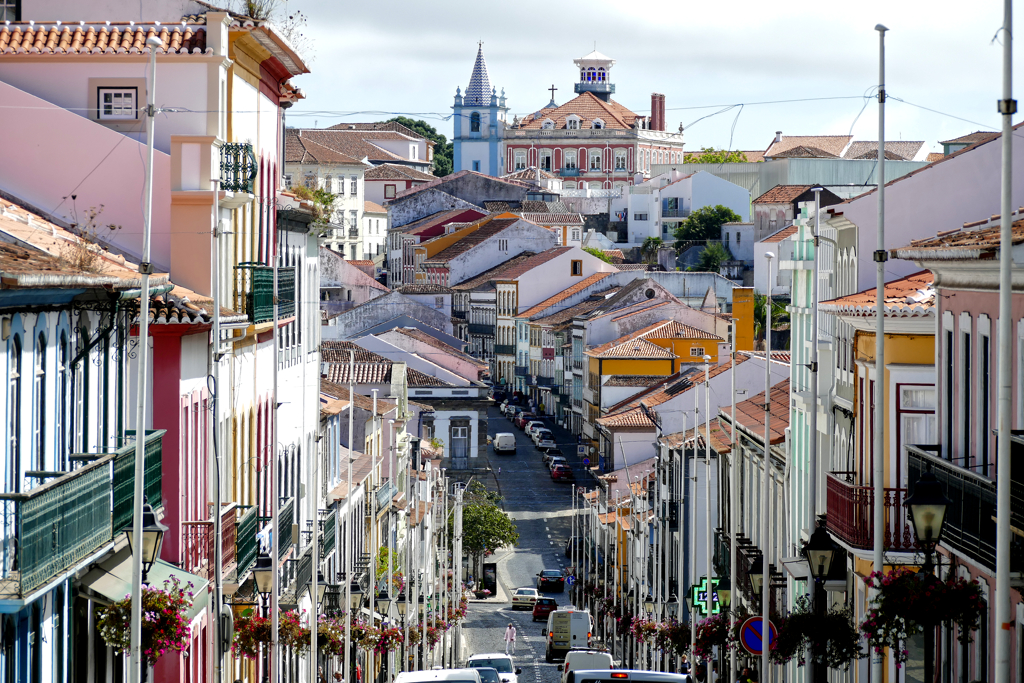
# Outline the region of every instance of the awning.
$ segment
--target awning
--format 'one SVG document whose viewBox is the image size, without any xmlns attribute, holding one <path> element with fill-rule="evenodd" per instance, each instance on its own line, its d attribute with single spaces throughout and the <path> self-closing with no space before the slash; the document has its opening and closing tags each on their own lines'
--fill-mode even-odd
<svg viewBox="0 0 1024 683">
<path fill-rule="evenodd" d="M 112 603 L 121 600 L 131 591 L 132 567 L 130 550 L 126 546 L 109 558 L 93 567 L 79 582 L 79 590 L 103 602 Z M 150 569 L 147 576 L 149 585 L 164 589 L 164 582 L 174 575 L 184 586 L 190 582 L 194 585 L 191 590 L 194 595 L 194 602 L 187 615 L 189 622 L 205 609 L 209 600 L 208 581 L 162 560 L 157 560 Z"/>
</svg>

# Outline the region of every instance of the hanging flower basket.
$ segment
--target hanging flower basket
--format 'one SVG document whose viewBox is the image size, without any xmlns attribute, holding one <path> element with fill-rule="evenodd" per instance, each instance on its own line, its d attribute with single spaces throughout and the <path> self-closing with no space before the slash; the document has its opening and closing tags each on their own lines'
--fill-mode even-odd
<svg viewBox="0 0 1024 683">
<path fill-rule="evenodd" d="M 378 640 L 374 649 L 375 653 L 380 654 L 386 653 L 396 649 L 404 640 L 402 629 L 398 627 L 386 624 L 378 630 Z"/>
<path fill-rule="evenodd" d="M 294 610 L 280 612 L 278 620 L 278 639 L 281 646 L 289 648 L 296 652 L 305 652 L 309 650 L 311 640 L 310 629 L 302 624 L 302 615 Z"/>
<path fill-rule="evenodd" d="M 141 648 L 146 661 L 151 665 L 169 651 L 182 651 L 188 644 L 191 635 L 186 614 L 193 603 L 192 583 L 183 586 L 176 577 L 172 576 L 164 582 L 165 589 L 143 586 L 142 599 Z M 129 652 L 131 648 L 131 595 L 102 610 L 98 623 L 99 631 L 105 642 L 119 653 Z"/>
<path fill-rule="evenodd" d="M 643 644 L 652 642 L 656 636 L 659 629 L 658 622 L 642 617 L 641 618 L 633 619 L 629 627 L 630 634 L 637 643 Z"/>
<path fill-rule="evenodd" d="M 976 580 L 969 581 L 953 576 L 943 581 L 930 574 L 914 571 L 908 567 L 898 567 L 886 573 L 874 572 L 866 580 L 867 586 L 878 590 L 864 621 L 861 626 L 861 630 L 869 645 L 879 654 L 889 647 L 899 668 L 907 659 L 906 641 L 924 630 L 926 625 L 950 622 L 956 624 L 960 643 L 969 644 L 973 639 L 973 633 L 979 626 L 983 606 L 980 586 Z"/>
<path fill-rule="evenodd" d="M 672 619 L 660 624 L 653 644 L 662 651 L 672 653 L 677 656 L 682 656 L 689 651 L 691 630 L 688 624 Z"/>
<path fill-rule="evenodd" d="M 697 623 L 693 655 L 703 660 L 709 659 L 713 653 L 713 648 L 716 646 L 727 651 L 733 643 L 732 634 L 732 625 L 727 614 L 718 614 L 705 618 Z"/>
<path fill-rule="evenodd" d="M 794 610 L 786 617 L 779 620 L 777 638 L 772 645 L 770 660 L 777 664 L 785 664 L 796 658 L 799 666 L 804 665 L 808 646 L 812 648 L 815 664 L 823 664 L 830 669 L 849 668 L 851 662 L 863 656 L 859 635 L 853 623 L 850 608 L 829 610 L 819 617 L 812 612 L 808 596 L 796 598 Z"/>
<path fill-rule="evenodd" d="M 410 626 L 409 631 L 408 644 L 412 646 L 416 646 L 420 644 L 422 640 L 423 635 L 421 629 L 417 626 Z"/>
<path fill-rule="evenodd" d="M 360 620 L 352 623 L 351 629 L 350 640 L 359 647 L 365 649 L 374 649 L 379 641 L 379 629 L 363 621 Z"/>
<path fill-rule="evenodd" d="M 426 636 L 426 641 L 429 648 L 433 649 L 443 636 L 445 629 L 434 626 L 428 626 Z"/>
<path fill-rule="evenodd" d="M 317 640 L 317 647 L 320 654 L 331 656 L 341 656 L 344 652 L 344 619 L 333 616 L 321 614 L 318 619 Z"/>
</svg>

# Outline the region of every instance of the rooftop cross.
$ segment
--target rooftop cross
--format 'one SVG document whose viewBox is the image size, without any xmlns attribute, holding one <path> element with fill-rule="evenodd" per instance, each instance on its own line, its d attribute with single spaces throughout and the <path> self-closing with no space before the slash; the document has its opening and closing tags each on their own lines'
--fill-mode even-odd
<svg viewBox="0 0 1024 683">
<path fill-rule="evenodd" d="M 551 98 L 553 102 L 554 100 L 554 92 L 558 89 L 553 85 L 547 90 L 551 91 Z"/>
</svg>

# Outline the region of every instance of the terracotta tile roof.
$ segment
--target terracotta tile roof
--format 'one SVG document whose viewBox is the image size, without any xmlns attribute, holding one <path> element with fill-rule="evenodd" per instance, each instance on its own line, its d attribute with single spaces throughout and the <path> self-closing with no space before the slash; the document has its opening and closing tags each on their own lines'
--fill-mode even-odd
<svg viewBox="0 0 1024 683">
<path fill-rule="evenodd" d="M 452 223 L 456 218 L 473 221 L 485 218 L 487 214 L 473 209 L 453 209 L 435 213 L 403 226 L 393 229 L 412 235 L 420 234 L 434 228 Z"/>
<path fill-rule="evenodd" d="M 772 446 L 783 443 L 785 439 L 785 430 L 789 427 L 790 413 L 789 397 L 790 389 L 790 380 L 786 379 L 771 387 L 770 394 L 770 442 Z M 755 436 L 759 436 L 763 441 L 764 427 L 764 413 L 765 393 L 761 392 L 757 395 L 736 405 L 738 425 L 748 430 Z M 731 416 L 731 406 L 724 406 L 719 410 L 728 417 Z"/>
<path fill-rule="evenodd" d="M 501 177 L 505 179 L 510 179 L 524 181 L 535 181 L 537 176 L 537 170 L 534 166 L 524 169 L 507 174 Z M 553 179 L 558 177 L 542 169 L 540 169 L 540 175 L 541 179 Z"/>
<path fill-rule="evenodd" d="M 448 354 L 469 362 L 478 367 L 484 369 L 489 367 L 488 363 L 479 359 L 475 358 L 456 348 L 438 339 L 415 327 L 404 327 L 400 328 L 394 328 L 394 331 L 414 339 L 431 346 Z M 378 336 L 385 333 L 378 333 Z"/>
<path fill-rule="evenodd" d="M 364 175 L 364 180 L 409 180 L 425 182 L 430 182 L 437 177 L 405 165 L 384 163 L 373 167 L 367 170 Z"/>
<path fill-rule="evenodd" d="M 613 375 L 605 382 L 604 386 L 609 387 L 649 387 L 655 384 L 662 382 L 663 378 L 656 376 L 628 375 Z"/>
<path fill-rule="evenodd" d="M 326 396 L 335 399 L 343 400 L 347 404 L 349 400 L 354 400 L 356 407 L 373 414 L 373 397 L 356 392 L 350 397 L 348 386 L 337 383 L 321 378 L 320 387 L 321 396 Z M 377 415 L 384 415 L 397 408 L 397 403 L 377 398 Z"/>
<path fill-rule="evenodd" d="M 673 320 L 653 324 L 645 331 L 639 331 L 633 335 L 649 339 L 694 339 L 724 341 L 721 337 Z"/>
<path fill-rule="evenodd" d="M 973 144 L 987 140 L 998 134 L 990 132 L 977 131 L 972 133 L 952 139 L 943 141 L 940 141 L 940 144 Z"/>
<path fill-rule="evenodd" d="M 532 188 L 536 186 L 522 181 L 495 178 L 482 173 L 469 170 L 463 170 L 440 178 L 436 178 L 430 182 L 410 188 L 398 193 L 394 199 L 388 200 L 389 203 L 433 188 L 439 188 L 443 185 L 465 177 L 472 176 L 485 179 L 491 182 L 499 183 L 511 186 L 526 188 Z"/>
<path fill-rule="evenodd" d="M 574 247 L 555 247 L 538 253 L 506 270 L 499 279 L 504 281 L 517 279 L 537 267 L 571 250 Z"/>
<path fill-rule="evenodd" d="M 285 143 L 285 163 L 314 164 L 330 164 L 361 165 L 362 163 L 359 159 L 337 151 L 308 138 L 293 134 L 289 131 Z"/>
<path fill-rule="evenodd" d="M 602 426 L 610 428 L 644 428 L 653 429 L 657 426 L 642 408 L 638 407 L 636 408 L 604 416 L 597 419 L 596 423 Z"/>
<path fill-rule="evenodd" d="M 577 213 L 544 213 L 524 212 L 520 214 L 524 220 L 543 226 L 582 226 L 584 222 L 582 215 Z"/>
<path fill-rule="evenodd" d="M 560 106 L 552 109 L 543 109 L 533 114 L 525 116 L 518 126 L 522 129 L 541 129 L 545 120 L 550 119 L 554 122 L 554 129 L 565 129 L 567 118 L 570 114 L 575 114 L 582 120 L 580 125 L 582 129 L 591 129 L 594 119 L 601 119 L 607 129 L 632 129 L 637 115 L 612 99 L 606 103 L 590 92 L 584 92 Z"/>
<path fill-rule="evenodd" d="M 414 283 L 399 286 L 393 290 L 406 294 L 451 294 L 453 290 L 450 288 L 439 284 L 429 283 Z"/>
<path fill-rule="evenodd" d="M 382 122 L 340 123 L 329 127 L 329 129 L 336 130 L 384 131 L 389 131 L 401 134 L 414 139 L 425 139 L 428 145 L 434 145 L 434 142 L 425 138 L 419 133 L 395 121 L 386 121 Z"/>
<path fill-rule="evenodd" d="M 886 283 L 884 291 L 884 303 L 886 310 L 886 317 L 921 317 L 934 315 L 935 302 L 934 275 L 926 270 Z M 858 293 L 819 303 L 820 310 L 840 315 L 865 316 L 873 317 L 876 313 L 876 287 Z"/>
<path fill-rule="evenodd" d="M 374 213 L 385 214 L 387 213 L 386 209 L 382 206 L 374 202 L 366 200 L 368 201 L 364 201 L 364 213 Z"/>
<path fill-rule="evenodd" d="M 892 255 L 897 258 L 912 260 L 971 260 L 995 258 L 999 250 L 1000 240 L 1000 220 L 998 216 L 993 216 L 988 220 L 969 223 L 958 229 L 940 233 L 936 237 L 912 241 L 908 246 L 891 250 Z M 1012 222 L 1011 240 L 1014 245 L 1024 242 L 1024 219 L 1018 218 Z M 1017 216 L 1024 214 L 1024 206 L 1013 213 Z"/>
<path fill-rule="evenodd" d="M 0 27 L 0 53 L 59 54 L 149 54 L 149 49 L 144 45 L 149 36 L 158 36 L 167 48 L 157 53 L 202 54 L 213 51 L 206 44 L 206 30 L 192 25 L 168 24 L 159 26 L 149 23 L 90 23 L 64 24 L 57 26 L 55 22 L 39 22 L 35 24 L 25 23 L 11 23 Z"/>
<path fill-rule="evenodd" d="M 925 145 L 925 141 L 885 141 L 886 158 L 896 160 L 913 160 Z M 854 141 L 842 156 L 847 159 L 876 159 L 878 152 L 878 141 Z"/>
<path fill-rule="evenodd" d="M 627 318 L 640 313 L 646 312 L 652 309 L 662 307 L 668 305 L 670 301 L 654 301 L 647 300 L 636 302 L 624 307 L 611 310 L 595 317 L 603 317 L 606 315 L 613 315 L 612 319 L 616 321 Z"/>
<path fill-rule="evenodd" d="M 388 384 L 391 380 L 392 361 L 377 355 L 385 362 L 363 363 L 356 363 L 354 370 L 354 384 Z M 455 385 L 426 374 L 411 367 L 407 367 L 407 382 L 409 387 L 451 387 Z M 327 363 L 327 374 L 323 379 L 340 384 L 347 384 L 349 380 L 349 364 L 347 360 L 343 362 Z"/>
<path fill-rule="evenodd" d="M 556 326 L 570 322 L 576 317 L 585 315 L 595 310 L 604 303 L 604 299 L 595 297 L 588 299 L 557 312 L 531 321 L 532 322 L 542 326 Z"/>
<path fill-rule="evenodd" d="M 372 143 L 368 136 L 377 136 L 373 139 L 381 139 L 379 136 L 393 136 L 397 139 L 408 139 L 398 133 L 357 131 L 347 131 L 327 129 L 289 129 L 287 133 L 289 137 L 297 137 L 305 145 L 312 143 L 319 146 L 355 160 L 361 160 L 365 158 L 376 161 L 394 161 L 406 159 Z M 294 161 L 288 156 L 286 144 L 286 162 Z"/>
<path fill-rule="evenodd" d="M 827 135 L 823 136 L 782 136 L 780 143 L 773 140 L 764 153 L 765 158 L 779 156 L 783 152 L 798 147 L 811 147 L 819 149 L 829 155 L 836 157 L 840 156 L 852 139 L 851 135 Z"/>
<path fill-rule="evenodd" d="M 529 319 L 542 313 L 573 295 L 578 293 L 599 282 L 612 273 L 600 272 L 591 275 L 576 283 L 559 293 L 554 295 L 521 313 L 515 317 Z"/>
<path fill-rule="evenodd" d="M 443 264 L 460 255 L 489 239 L 518 222 L 519 218 L 494 218 L 479 228 L 461 238 L 446 248 L 423 261 L 423 264 Z M 426 241 L 426 243 L 447 236 L 440 236 Z"/>
<path fill-rule="evenodd" d="M 939 160 L 945 156 L 942 152 L 929 152 L 926 158 L 927 162 L 931 163 Z"/>
<path fill-rule="evenodd" d="M 347 263 L 357 266 L 370 266 L 374 265 L 373 260 L 360 259 L 355 260 L 348 260 Z"/>
<path fill-rule="evenodd" d="M 684 432 L 678 432 L 664 436 L 658 440 L 671 448 L 687 448 L 692 449 L 696 446 L 698 452 L 703 451 L 707 444 L 707 429 L 705 423 L 701 423 L 696 429 L 692 428 Z M 731 434 L 731 424 L 722 422 L 719 418 L 714 418 L 710 421 L 711 433 L 710 444 L 713 451 L 720 455 L 730 453 L 732 449 Z M 696 444 L 694 443 L 695 431 L 696 433 Z"/>
<path fill-rule="evenodd" d="M 799 196 L 813 187 L 812 185 L 777 185 L 752 201 L 753 204 L 768 204 L 791 203 Z"/>
<path fill-rule="evenodd" d="M 433 501 L 413 501 L 413 508 L 409 514 L 409 525 L 412 527 L 416 527 L 420 524 L 431 509 L 432 509 Z"/>
<path fill-rule="evenodd" d="M 760 241 L 764 243 L 778 243 L 783 241 L 790 236 L 794 235 L 798 232 L 798 228 L 795 224 L 788 227 L 784 228 L 769 236 Z"/>
<path fill-rule="evenodd" d="M 764 151 L 741 151 L 740 153 L 745 156 L 747 162 L 760 162 L 764 161 Z"/>
<path fill-rule="evenodd" d="M 692 367 L 685 369 L 666 377 L 658 377 L 656 382 L 646 389 L 610 407 L 607 414 L 612 414 L 626 410 L 637 408 L 641 403 L 651 408 L 661 405 L 677 395 L 695 385 L 705 382 L 705 373 L 701 365 L 696 365 L 697 369 Z M 733 368 L 731 360 L 727 360 L 723 363 L 710 368 L 710 378 L 712 379 Z M 749 359 L 741 355 L 736 358 L 736 366 Z"/>
<path fill-rule="evenodd" d="M 786 350 L 771 350 L 771 356 L 772 362 L 784 364 L 791 364 L 791 352 Z M 743 356 L 763 359 L 766 354 L 762 351 L 739 351 L 740 356 L 738 358 Z"/>
<path fill-rule="evenodd" d="M 589 356 L 599 358 L 638 358 L 661 359 L 671 359 L 678 358 L 675 354 L 644 339 L 633 339 L 607 348 L 601 348 L 609 345 L 603 345 L 584 353 Z"/>
<path fill-rule="evenodd" d="M 814 146 L 800 145 L 772 154 L 772 158 L 838 158 L 838 156 Z"/>
<path fill-rule="evenodd" d="M 502 263 L 473 277 L 453 285 L 452 289 L 456 291 L 470 291 L 497 279 L 502 279 L 502 274 L 535 255 L 533 252 L 524 252 Z"/>
<path fill-rule="evenodd" d="M 604 250 L 603 253 L 611 259 L 613 264 L 621 262 L 625 260 L 625 257 L 621 249 L 611 249 L 609 250 Z"/>
<path fill-rule="evenodd" d="M 35 250 L 0 241 L 0 289 L 55 288 L 112 288 L 121 282 L 117 277 L 71 269 L 57 257 Z"/>
</svg>

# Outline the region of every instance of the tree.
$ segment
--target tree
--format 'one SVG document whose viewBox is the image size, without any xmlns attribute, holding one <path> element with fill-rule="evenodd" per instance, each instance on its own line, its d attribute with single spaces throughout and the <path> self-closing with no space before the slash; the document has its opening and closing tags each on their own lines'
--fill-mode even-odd
<svg viewBox="0 0 1024 683">
<path fill-rule="evenodd" d="M 405 126 L 429 140 L 435 142 L 433 159 L 434 167 L 433 174 L 438 177 L 443 177 L 453 172 L 453 143 L 449 142 L 443 134 L 438 133 L 434 127 L 421 120 L 416 120 L 401 116 L 397 116 L 388 120 L 388 122 L 395 122 Z"/>
<path fill-rule="evenodd" d="M 717 240 L 721 239 L 721 226 L 728 222 L 741 222 L 743 218 L 727 207 L 720 205 L 701 207 L 691 212 L 690 216 L 679 224 L 674 233 L 677 240 L 684 241 L 696 241 Z"/>
<path fill-rule="evenodd" d="M 500 494 L 490 491 L 479 481 L 471 481 L 463 495 L 462 530 L 463 549 L 471 558 L 471 567 L 478 567 L 485 552 L 492 552 L 503 547 L 517 545 L 519 538 L 516 523 L 499 507 L 502 500 Z M 449 515 L 447 526 L 450 541 L 454 532 L 454 515 Z"/>
<path fill-rule="evenodd" d="M 647 237 L 644 241 L 641 247 L 641 254 L 645 261 L 649 263 L 656 262 L 658 251 L 663 245 L 663 240 L 658 237 Z"/>
<path fill-rule="evenodd" d="M 607 263 L 612 263 L 611 257 L 606 254 L 601 250 L 593 247 L 584 247 L 583 250 L 588 253 L 603 261 Z"/>
<path fill-rule="evenodd" d="M 314 220 L 312 224 L 312 230 L 319 236 L 325 235 L 332 227 L 331 223 L 334 210 L 334 202 L 338 196 L 325 189 L 320 188 L 312 189 L 302 185 L 296 185 L 290 190 L 293 194 L 312 203 L 312 212 Z"/>
<path fill-rule="evenodd" d="M 754 311 L 754 330 L 755 338 L 758 342 L 764 340 L 765 336 L 764 324 L 766 315 L 766 309 L 768 298 L 765 294 L 755 294 Z M 787 319 L 788 315 L 784 306 L 775 299 L 772 299 L 771 318 L 771 327 L 774 329 Z"/>
<path fill-rule="evenodd" d="M 712 147 L 702 147 L 700 153 L 686 153 L 684 156 L 684 163 L 709 163 L 747 162 L 746 156 L 741 152 L 737 151 L 717 150 Z"/>
<path fill-rule="evenodd" d="M 709 241 L 699 256 L 697 264 L 689 270 L 699 272 L 719 272 L 721 263 L 723 261 L 731 259 L 731 253 L 719 242 L 711 242 Z"/>
</svg>

